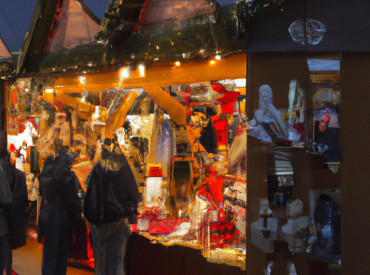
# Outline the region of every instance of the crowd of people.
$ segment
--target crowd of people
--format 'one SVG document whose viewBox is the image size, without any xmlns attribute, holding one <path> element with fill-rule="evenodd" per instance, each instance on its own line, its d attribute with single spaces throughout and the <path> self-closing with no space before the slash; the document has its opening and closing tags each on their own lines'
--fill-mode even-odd
<svg viewBox="0 0 370 275">
<path fill-rule="evenodd" d="M 72 250 L 73 229 L 76 223 L 85 223 L 85 216 L 92 234 L 92 239 L 95 267 L 95 274 L 104 275 L 125 274 L 124 258 L 130 231 L 129 222 L 135 222 L 140 197 L 135 178 L 125 157 L 118 147 L 114 147 L 112 141 L 106 139 L 102 145 L 102 155 L 100 160 L 96 163 L 85 184 L 88 188 L 84 198 L 78 191 L 79 183 L 75 173 L 71 169 L 71 161 L 68 154 L 62 151 L 56 151 L 55 155 L 49 156 L 45 161 L 38 179 L 39 184 L 38 193 L 41 199 L 37 222 L 38 241 L 43 243 L 43 253 L 41 271 L 42 275 L 49 275 L 67 274 L 67 262 Z M 5 157 L 0 158 L 0 270 L 5 271 L 7 275 L 16 274 L 12 269 L 12 250 L 26 245 L 27 207 L 29 203 L 29 195 L 26 182 L 26 174 L 14 167 L 11 163 L 8 153 Z"/>
</svg>

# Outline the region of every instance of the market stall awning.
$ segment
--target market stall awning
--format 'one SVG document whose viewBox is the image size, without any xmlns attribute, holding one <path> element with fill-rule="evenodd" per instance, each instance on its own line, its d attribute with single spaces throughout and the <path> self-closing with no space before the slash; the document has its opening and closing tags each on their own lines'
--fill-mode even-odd
<svg viewBox="0 0 370 275">
<path fill-rule="evenodd" d="M 2 59 L 11 58 L 11 55 L 9 51 L 5 45 L 1 37 L 0 38 L 0 60 Z"/>
<path fill-rule="evenodd" d="M 49 39 L 48 45 L 47 52 L 54 52 L 59 51 L 65 49 L 71 49 L 77 46 L 85 44 L 89 44 L 93 42 L 95 35 L 100 31 L 100 27 L 99 23 L 86 13 L 81 5 L 79 1 L 73 0 L 64 0 L 60 10 L 59 16 L 56 20 L 55 24 L 57 28 L 51 32 Z"/>
<path fill-rule="evenodd" d="M 15 71 L 15 60 L 12 56 L 1 37 L 0 38 L 0 76 L 2 79 L 7 78 L 8 78 L 14 75 Z"/>
<path fill-rule="evenodd" d="M 30 24 L 29 30 L 24 40 L 21 48 L 17 71 L 21 73 L 39 73 L 41 64 L 47 53 L 51 54 L 55 52 L 63 52 L 63 49 L 69 51 L 73 48 L 91 43 L 95 35 L 100 29 L 100 21 L 89 9 L 82 0 L 67 0 L 63 1 L 55 0 L 50 0 L 46 1 L 38 1 Z M 54 63 L 58 63 L 58 59 L 52 58 Z M 66 61 L 69 63 L 75 63 L 73 59 Z M 58 56 L 64 60 L 65 57 Z"/>
<path fill-rule="evenodd" d="M 118 87 L 119 88 L 142 88 L 157 102 L 159 106 L 166 110 L 171 117 L 179 126 L 185 124 L 185 115 L 184 106 L 164 91 L 162 87 L 171 85 L 186 84 L 212 80 L 235 79 L 246 77 L 246 67 L 247 57 L 245 53 L 233 55 L 221 60 L 212 60 L 184 63 L 177 66 L 173 63 L 159 63 L 147 68 L 145 77 L 141 78 L 136 77 L 120 80 L 119 71 L 84 75 L 86 82 L 86 89 L 89 91 L 103 91 Z M 84 88 L 81 84 L 78 75 L 60 76 L 54 83 L 54 88 L 57 94 L 76 93 L 82 93 Z"/>
<path fill-rule="evenodd" d="M 242 28 L 238 27 L 238 22 L 244 20 L 238 16 L 239 3 L 235 1 L 232 5 L 220 6 L 216 1 L 200 0 L 187 1 L 171 0 L 144 0 L 110 1 L 100 25 L 98 20 L 81 0 L 69 0 L 61 1 L 51 0 L 38 2 L 35 11 L 30 28 L 22 47 L 18 70 L 23 74 L 47 74 L 71 72 L 90 73 L 114 70 L 123 65 L 162 63 L 179 60 L 183 62 L 189 62 L 209 59 L 219 55 L 223 57 L 246 50 L 245 36 L 241 32 Z"/>
<path fill-rule="evenodd" d="M 214 13 L 215 3 L 211 1 L 207 0 L 194 0 L 189 3 L 189 1 L 177 0 L 149 0 L 142 10 L 140 15 L 139 24 L 146 24 L 171 20 L 179 21 L 190 18 L 200 15 L 210 15 Z"/>
</svg>

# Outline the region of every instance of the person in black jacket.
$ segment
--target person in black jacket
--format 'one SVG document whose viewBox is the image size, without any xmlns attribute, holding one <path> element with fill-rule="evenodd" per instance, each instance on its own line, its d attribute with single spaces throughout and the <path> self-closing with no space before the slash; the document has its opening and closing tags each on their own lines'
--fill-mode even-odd
<svg viewBox="0 0 370 275">
<path fill-rule="evenodd" d="M 5 212 L 5 207 L 12 202 L 12 198 L 11 191 L 4 172 L 2 167 L 0 164 L 0 270 L 2 271 L 4 270 L 7 252 L 7 244 L 9 237 L 9 231 L 6 219 Z"/>
<path fill-rule="evenodd" d="M 72 226 L 72 219 L 81 212 L 79 199 L 76 185 L 75 185 L 73 172 L 70 170 L 71 166 L 71 162 L 67 155 L 62 154 L 55 157 L 49 156 L 46 160 L 40 177 L 39 192 L 42 199 L 39 218 L 38 238 L 40 242 L 44 240 L 42 267 L 42 275 L 51 275 L 66 274 L 67 264 L 71 242 Z"/>
<path fill-rule="evenodd" d="M 102 147 L 101 160 L 97 162 L 89 176 L 86 183 L 88 187 L 84 203 L 84 209 L 86 218 L 89 222 L 93 241 L 93 250 L 95 262 L 95 274 L 102 275 L 120 275 L 125 274 L 124 258 L 127 244 L 130 234 L 129 222 L 136 218 L 138 204 L 141 200 L 135 178 L 127 160 L 116 144 L 112 152 L 109 148 L 109 141 L 105 140 L 107 147 Z"/>
<path fill-rule="evenodd" d="M 11 191 L 13 200 L 11 204 L 6 207 L 5 211 L 7 223 L 9 231 L 9 237 L 7 243 L 7 251 L 5 261 L 5 267 L 7 274 L 11 274 L 12 266 L 12 250 L 24 246 L 26 243 L 26 239 L 25 228 L 27 221 L 27 217 L 26 212 L 28 201 L 28 195 L 25 174 L 21 171 L 11 166 L 10 162 L 10 158 L 9 154 L 8 154 L 1 158 L 0 157 L 0 162 L 5 174 L 8 183 Z"/>
</svg>

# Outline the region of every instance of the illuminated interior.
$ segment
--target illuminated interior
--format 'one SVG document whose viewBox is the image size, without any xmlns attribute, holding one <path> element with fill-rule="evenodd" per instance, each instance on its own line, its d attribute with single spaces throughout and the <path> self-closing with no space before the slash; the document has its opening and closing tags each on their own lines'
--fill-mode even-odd
<svg viewBox="0 0 370 275">
<path fill-rule="evenodd" d="M 183 245 L 201 250 L 203 256 L 212 262 L 222 263 L 245 268 L 246 248 L 246 151 L 245 105 L 246 85 L 246 54 L 237 54 L 223 59 L 198 62 L 154 64 L 149 68 L 143 65 L 124 67 L 115 72 L 61 76 L 45 78 L 29 78 L 19 79 L 10 88 L 8 144 L 16 167 L 22 169 L 29 162 L 32 172 L 42 169 L 45 158 L 57 150 L 63 150 L 72 157 L 73 167 L 82 190 L 86 190 L 85 182 L 94 164 L 99 158 L 99 139 L 115 138 L 122 152 L 128 160 L 135 175 L 143 200 L 139 207 L 138 222 L 131 229 L 151 240 L 167 245 Z"/>
</svg>

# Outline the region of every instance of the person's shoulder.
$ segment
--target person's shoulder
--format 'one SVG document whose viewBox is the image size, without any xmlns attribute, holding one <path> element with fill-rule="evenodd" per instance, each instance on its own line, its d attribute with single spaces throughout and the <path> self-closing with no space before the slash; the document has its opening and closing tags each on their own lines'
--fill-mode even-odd
<svg viewBox="0 0 370 275">
<path fill-rule="evenodd" d="M 99 161 L 95 163 L 93 167 L 92 172 L 95 171 L 95 172 L 98 171 L 103 170 L 103 168 L 100 159 Z"/>
<path fill-rule="evenodd" d="M 24 177 L 25 179 L 26 175 L 23 171 L 22 171 L 16 168 L 14 169 L 15 171 L 15 175 L 18 177 Z"/>
</svg>

